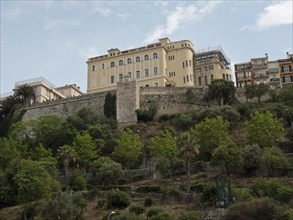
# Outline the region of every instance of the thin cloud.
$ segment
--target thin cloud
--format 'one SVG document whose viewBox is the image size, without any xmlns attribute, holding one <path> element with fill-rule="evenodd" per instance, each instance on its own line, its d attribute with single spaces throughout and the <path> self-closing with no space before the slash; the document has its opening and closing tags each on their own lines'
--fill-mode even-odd
<svg viewBox="0 0 293 220">
<path fill-rule="evenodd" d="M 16 20 L 25 14 L 30 14 L 34 12 L 34 10 L 37 10 L 42 7 L 46 9 L 50 9 L 52 5 L 53 1 L 54 0 L 48 0 L 46 1 L 36 1 L 32 2 L 28 1 L 19 1 L 14 2 L 13 6 L 14 7 L 9 10 L 7 10 L 4 14 L 4 18 L 5 18 L 10 21 L 12 21 Z"/>
<path fill-rule="evenodd" d="M 263 12 L 259 14 L 257 19 L 253 25 L 246 25 L 241 29 L 242 31 L 249 30 L 258 30 L 258 31 L 262 30 L 266 30 L 277 27 L 283 25 L 288 25 L 293 24 L 293 2 L 291 1 L 281 1 L 279 2 L 275 2 L 264 8 Z"/>
<path fill-rule="evenodd" d="M 160 25 L 156 26 L 154 30 L 146 35 L 146 38 L 144 39 L 144 43 L 151 43 L 164 36 L 173 34 L 174 33 L 181 27 L 185 24 L 191 23 L 191 22 L 200 20 L 207 14 L 212 12 L 217 6 L 220 2 L 218 1 L 216 2 L 209 2 L 201 6 L 200 7 L 195 5 L 181 6 L 177 6 L 175 10 L 168 14 L 166 18 L 166 24 L 164 25 Z"/>
<path fill-rule="evenodd" d="M 48 30 L 54 30 L 66 27 L 67 28 L 76 27 L 74 26 L 78 26 L 82 23 L 78 20 L 70 21 L 62 20 L 64 19 L 59 19 L 45 18 L 44 21 L 44 28 Z"/>
</svg>

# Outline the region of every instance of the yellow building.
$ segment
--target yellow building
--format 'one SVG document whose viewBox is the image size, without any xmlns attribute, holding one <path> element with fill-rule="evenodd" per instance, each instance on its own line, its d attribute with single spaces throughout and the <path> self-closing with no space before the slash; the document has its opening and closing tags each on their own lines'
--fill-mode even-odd
<svg viewBox="0 0 293 220">
<path fill-rule="evenodd" d="M 207 86 L 215 79 L 222 79 L 230 81 L 232 80 L 232 72 L 230 66 L 230 61 L 225 54 L 221 47 L 217 47 L 215 48 L 211 48 L 196 53 L 194 57 L 194 70 L 195 86 Z"/>
<path fill-rule="evenodd" d="M 168 38 L 162 38 L 158 43 L 150 44 L 146 46 L 122 51 L 116 48 L 108 50 L 108 54 L 91 58 L 89 58 L 87 62 L 88 66 L 88 71 L 87 92 L 90 93 L 102 92 L 114 90 L 117 88 L 117 82 L 127 79 L 131 80 L 135 79 L 139 87 L 156 87 L 175 86 L 179 87 L 192 86 L 194 85 L 193 62 L 194 51 L 192 42 L 185 40 L 175 42 L 171 42 Z"/>
</svg>

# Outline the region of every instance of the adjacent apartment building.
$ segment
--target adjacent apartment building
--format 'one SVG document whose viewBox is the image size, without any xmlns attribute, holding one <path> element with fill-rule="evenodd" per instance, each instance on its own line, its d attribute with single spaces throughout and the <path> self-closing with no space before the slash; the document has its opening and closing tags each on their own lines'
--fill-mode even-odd
<svg viewBox="0 0 293 220">
<path fill-rule="evenodd" d="M 195 82 L 195 86 L 206 86 L 211 83 L 214 79 L 223 79 L 229 81 L 233 80 L 232 79 L 232 72 L 230 66 L 230 61 L 228 57 L 227 57 L 221 47 L 218 47 L 214 48 L 209 48 L 196 53 L 194 57 L 194 68 Z"/>
<path fill-rule="evenodd" d="M 40 103 L 49 101 L 54 100 L 62 99 L 70 97 L 79 96 L 83 94 L 79 89 L 79 87 L 75 84 L 67 85 L 60 87 L 58 87 L 54 85 L 43 77 L 38 77 L 40 78 L 35 78 L 16 82 L 15 84 L 15 88 L 16 88 L 21 85 L 27 84 L 31 86 L 34 90 L 36 95 L 35 100 L 31 99 L 28 104 L 32 104 L 34 102 Z"/>
<path fill-rule="evenodd" d="M 174 86 L 178 87 L 199 86 L 205 86 L 214 79 L 225 77 L 225 79 L 231 80 L 231 71 L 228 67 L 228 61 L 222 50 L 218 50 L 208 51 L 201 53 L 197 56 L 194 49 L 191 41 L 187 40 L 173 42 L 166 38 L 162 38 L 156 43 L 137 48 L 121 51 L 117 48 L 108 50 L 108 54 L 87 59 L 88 69 L 87 93 L 105 92 L 117 89 L 117 82 L 125 80 L 131 80 L 135 79 L 140 87 L 163 87 Z M 200 72 L 194 72 L 198 70 L 197 65 L 203 70 Z"/>
<path fill-rule="evenodd" d="M 264 57 L 253 58 L 249 61 L 235 64 L 235 72 L 236 82 L 237 88 L 241 88 L 245 86 L 245 85 L 254 84 L 264 83 L 269 84 L 273 87 L 280 88 L 284 85 L 289 84 L 293 84 L 293 54 L 287 53 L 287 58 L 273 61 L 269 61 L 267 53 Z"/>
</svg>

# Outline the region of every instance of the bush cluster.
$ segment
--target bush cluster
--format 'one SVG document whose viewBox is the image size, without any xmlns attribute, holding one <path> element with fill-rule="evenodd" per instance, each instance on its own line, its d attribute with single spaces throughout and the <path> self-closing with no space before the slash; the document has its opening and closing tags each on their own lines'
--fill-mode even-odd
<svg viewBox="0 0 293 220">
<path fill-rule="evenodd" d="M 268 197 L 276 199 L 282 202 L 286 203 L 293 199 L 293 187 L 288 186 L 283 183 L 278 179 L 274 178 L 269 179 L 259 178 L 251 185 L 251 189 L 253 194 L 258 197 Z"/>
<path fill-rule="evenodd" d="M 283 215 L 284 211 L 274 200 L 267 198 L 262 198 L 260 199 L 256 199 L 246 202 L 241 202 L 233 205 L 228 208 L 226 215 L 226 219 L 229 220 L 239 219 L 240 220 L 244 219 L 249 220 L 256 219 L 260 220 L 277 219 L 279 220 L 288 218 Z"/>
<path fill-rule="evenodd" d="M 108 195 L 108 204 L 115 208 L 124 208 L 131 204 L 131 199 L 130 195 L 126 192 L 121 191 L 117 190 L 111 190 L 109 194 Z"/>
<path fill-rule="evenodd" d="M 136 192 L 143 193 L 161 193 L 161 186 L 157 185 L 152 185 L 150 186 L 142 186 L 137 188 L 136 191 Z"/>
</svg>

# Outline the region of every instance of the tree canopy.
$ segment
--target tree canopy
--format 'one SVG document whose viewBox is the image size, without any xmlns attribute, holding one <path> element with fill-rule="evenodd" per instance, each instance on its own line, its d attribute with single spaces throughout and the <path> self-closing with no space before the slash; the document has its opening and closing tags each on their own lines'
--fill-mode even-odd
<svg viewBox="0 0 293 220">
<path fill-rule="evenodd" d="M 227 81 L 223 79 L 216 79 L 212 81 L 210 85 L 208 85 L 208 92 L 206 95 L 206 99 L 209 100 L 216 100 L 219 106 L 223 102 L 224 105 L 229 104 L 230 104 L 234 101 L 236 89 L 233 82 L 231 81 Z"/>
<path fill-rule="evenodd" d="M 209 159 L 211 154 L 213 150 L 221 144 L 231 142 L 230 138 L 228 134 L 229 123 L 228 122 L 223 120 L 221 116 L 218 116 L 214 118 L 207 118 L 203 121 L 202 122 L 195 125 L 194 129 L 191 130 L 192 135 L 194 135 L 198 140 L 198 142 L 201 147 L 201 152 L 202 156 L 206 159 Z"/>
<path fill-rule="evenodd" d="M 259 113 L 258 111 L 253 114 L 251 114 L 250 120 L 245 122 L 245 126 L 247 133 L 247 140 L 248 144 L 258 144 L 261 148 L 266 147 L 272 147 L 274 144 L 282 139 L 284 134 L 284 130 L 282 120 L 274 117 L 272 113 L 268 111 L 263 113 Z"/>
<path fill-rule="evenodd" d="M 125 129 L 121 134 L 117 141 L 117 145 L 114 150 L 113 155 L 114 157 L 118 158 L 125 167 L 129 168 L 137 161 L 141 154 L 141 151 L 143 147 L 143 145 L 140 139 L 140 136 L 129 129 Z"/>
</svg>

